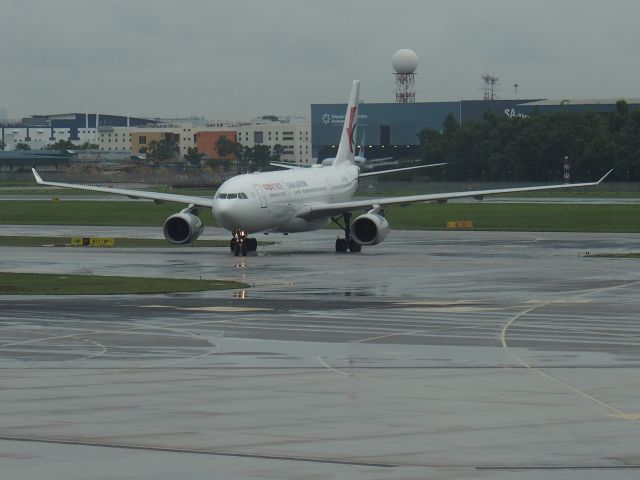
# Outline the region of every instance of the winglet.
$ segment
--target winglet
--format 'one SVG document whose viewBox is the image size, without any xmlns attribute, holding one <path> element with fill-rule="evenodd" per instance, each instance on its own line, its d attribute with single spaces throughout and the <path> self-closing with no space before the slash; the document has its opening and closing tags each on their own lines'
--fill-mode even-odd
<svg viewBox="0 0 640 480">
<path fill-rule="evenodd" d="M 596 185 L 598 185 L 602 183 L 606 178 L 613 170 L 614 169 L 610 169 L 606 174 L 605 173 L 601 179 L 596 182 Z"/>
<path fill-rule="evenodd" d="M 35 168 L 32 168 L 32 173 L 33 173 L 37 183 L 40 184 L 44 183 L 43 180 L 38 173 Z"/>
</svg>

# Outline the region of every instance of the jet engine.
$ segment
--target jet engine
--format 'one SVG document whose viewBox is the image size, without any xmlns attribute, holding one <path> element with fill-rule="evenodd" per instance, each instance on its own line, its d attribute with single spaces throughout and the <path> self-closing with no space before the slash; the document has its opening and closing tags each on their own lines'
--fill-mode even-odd
<svg viewBox="0 0 640 480">
<path fill-rule="evenodd" d="M 377 213 L 369 212 L 358 217 L 352 222 L 351 229 L 351 235 L 360 245 L 375 245 L 381 243 L 386 237 L 389 232 L 389 228 L 387 220 L 381 215 Z"/>
<path fill-rule="evenodd" d="M 163 232 L 166 240 L 170 243 L 180 245 L 192 243 L 200 236 L 204 229 L 204 225 L 198 216 L 188 209 L 187 209 L 169 217 L 164 223 Z"/>
</svg>

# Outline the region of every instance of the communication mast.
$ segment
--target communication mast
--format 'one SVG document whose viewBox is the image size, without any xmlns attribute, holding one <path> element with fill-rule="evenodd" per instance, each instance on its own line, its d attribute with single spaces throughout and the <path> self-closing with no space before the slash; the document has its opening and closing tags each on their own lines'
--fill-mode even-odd
<svg viewBox="0 0 640 480">
<path fill-rule="evenodd" d="M 393 55 L 392 64 L 395 71 L 395 99 L 396 103 L 415 103 L 415 71 L 418 65 L 418 57 L 411 49 L 400 49 Z"/>
<path fill-rule="evenodd" d="M 486 74 L 481 77 L 484 83 L 483 89 L 483 100 L 497 100 L 497 91 L 499 84 L 499 78 L 494 75 L 490 74 Z"/>
</svg>

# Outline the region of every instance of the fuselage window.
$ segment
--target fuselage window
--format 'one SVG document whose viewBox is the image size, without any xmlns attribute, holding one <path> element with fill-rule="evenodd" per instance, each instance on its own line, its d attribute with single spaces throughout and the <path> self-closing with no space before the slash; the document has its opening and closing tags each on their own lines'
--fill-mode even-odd
<svg viewBox="0 0 640 480">
<path fill-rule="evenodd" d="M 227 195 L 227 199 L 233 199 L 237 198 L 238 195 L 235 193 L 230 193 Z"/>
<path fill-rule="evenodd" d="M 222 199 L 226 199 L 227 198 L 227 194 L 225 193 L 220 193 L 218 196 L 218 198 Z"/>
<path fill-rule="evenodd" d="M 240 199 L 248 199 L 248 196 L 244 193 L 239 193 L 238 195 Z"/>
</svg>

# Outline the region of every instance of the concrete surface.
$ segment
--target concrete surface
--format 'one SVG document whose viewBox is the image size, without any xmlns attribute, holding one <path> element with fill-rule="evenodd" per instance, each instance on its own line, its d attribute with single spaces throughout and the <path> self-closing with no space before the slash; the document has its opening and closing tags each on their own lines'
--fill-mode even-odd
<svg viewBox="0 0 640 480">
<path fill-rule="evenodd" d="M 640 471 L 640 261 L 583 257 L 583 253 L 638 251 L 639 235 L 472 232 L 392 232 L 383 244 L 363 249 L 362 254 L 336 254 L 333 249 L 334 230 L 266 239 L 283 241 L 242 260 L 220 248 L 144 249 L 0 248 L 0 271 L 18 271 L 237 279 L 253 284 L 248 290 L 192 294 L 92 297 L 0 297 L 0 478 L 101 479 L 202 478 L 373 479 L 552 478 L 563 479 L 638 478 Z M 159 229 L 87 227 L 8 227 L 3 227 L 3 234 L 78 235 L 159 236 Z M 226 238 L 226 233 L 212 228 L 209 238 Z"/>
</svg>

